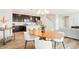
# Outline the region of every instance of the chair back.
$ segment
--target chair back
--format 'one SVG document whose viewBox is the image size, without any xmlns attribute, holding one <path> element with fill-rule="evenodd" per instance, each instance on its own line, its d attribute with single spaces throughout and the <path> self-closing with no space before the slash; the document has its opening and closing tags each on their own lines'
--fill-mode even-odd
<svg viewBox="0 0 79 59">
<path fill-rule="evenodd" d="M 35 48 L 38 49 L 52 49 L 52 42 L 51 41 L 39 40 L 39 37 L 38 37 L 36 38 L 35 39 Z"/>
<path fill-rule="evenodd" d="M 62 34 L 61 38 L 57 38 L 53 39 L 54 41 L 59 42 L 63 42 L 64 40 L 64 32 L 58 32 L 61 36 Z"/>
<path fill-rule="evenodd" d="M 24 32 L 24 39 L 27 40 L 36 40 L 34 38 L 36 37 L 34 37 L 30 34 L 28 33 L 30 32 Z"/>
</svg>

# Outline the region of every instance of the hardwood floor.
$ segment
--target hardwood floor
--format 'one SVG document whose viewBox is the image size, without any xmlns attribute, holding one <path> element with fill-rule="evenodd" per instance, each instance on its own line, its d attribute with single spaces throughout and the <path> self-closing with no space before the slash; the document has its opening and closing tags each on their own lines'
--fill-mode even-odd
<svg viewBox="0 0 79 59">
<path fill-rule="evenodd" d="M 18 32 L 15 34 L 16 38 L 15 36 L 16 39 L 15 40 L 13 39 L 7 43 L 5 44 L 7 45 L 2 45 L 0 42 L 0 49 L 24 49 L 25 43 L 25 41 L 23 37 L 24 36 L 23 32 Z M 65 37 L 64 41 L 66 49 L 78 49 L 79 47 L 79 41 L 77 40 L 66 38 Z M 34 42 L 30 41 L 32 42 L 28 42 L 27 47 L 27 49 L 34 49 L 35 48 L 34 45 L 35 47 Z M 56 45 L 57 49 L 62 49 L 63 47 L 61 43 L 57 43 L 57 47 Z"/>
<path fill-rule="evenodd" d="M 16 39 L 15 40 L 13 39 L 7 43 L 5 44 L 7 45 L 1 45 L 0 48 L 3 49 L 24 49 L 25 43 L 25 41 L 23 37 L 23 32 L 17 32 L 16 34 L 15 32 L 15 37 Z M 28 42 L 27 47 L 27 48 L 32 49 L 30 48 L 34 48 L 34 43 L 30 42 Z"/>
</svg>

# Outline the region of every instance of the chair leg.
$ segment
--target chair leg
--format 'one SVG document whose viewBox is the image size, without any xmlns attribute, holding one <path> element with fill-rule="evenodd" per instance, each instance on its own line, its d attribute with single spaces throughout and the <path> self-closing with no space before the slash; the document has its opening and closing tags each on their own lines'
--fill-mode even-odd
<svg viewBox="0 0 79 59">
<path fill-rule="evenodd" d="M 15 39 L 15 31 L 14 33 L 14 41 Z"/>
<path fill-rule="evenodd" d="M 56 49 L 56 43 L 55 41 L 54 49 Z"/>
<path fill-rule="evenodd" d="M 33 44 L 34 42 L 35 43 L 35 40 L 33 40 Z M 34 44 L 34 48 L 35 48 L 35 44 Z"/>
<path fill-rule="evenodd" d="M 35 42 L 33 39 L 33 44 Z"/>
<path fill-rule="evenodd" d="M 53 41 L 51 41 L 52 43 L 52 48 L 54 48 L 53 45 Z"/>
<path fill-rule="evenodd" d="M 24 47 L 26 50 L 27 43 L 27 39 L 25 42 L 25 47 Z"/>
<path fill-rule="evenodd" d="M 63 43 L 62 41 L 63 47 L 65 49 L 64 41 Z"/>
</svg>

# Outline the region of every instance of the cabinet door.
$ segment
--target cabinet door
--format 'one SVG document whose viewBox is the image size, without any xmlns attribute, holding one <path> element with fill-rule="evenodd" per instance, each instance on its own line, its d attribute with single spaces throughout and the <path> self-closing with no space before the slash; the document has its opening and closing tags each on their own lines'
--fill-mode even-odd
<svg viewBox="0 0 79 59">
<path fill-rule="evenodd" d="M 65 16 L 64 19 L 64 26 L 66 28 L 64 29 L 69 28 L 69 16 Z"/>
</svg>

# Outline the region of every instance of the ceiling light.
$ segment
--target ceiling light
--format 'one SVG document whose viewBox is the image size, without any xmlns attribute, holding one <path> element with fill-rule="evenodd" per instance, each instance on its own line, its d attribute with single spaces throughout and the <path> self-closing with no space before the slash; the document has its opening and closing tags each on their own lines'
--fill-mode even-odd
<svg viewBox="0 0 79 59">
<path fill-rule="evenodd" d="M 49 13 L 50 12 L 46 9 L 40 9 L 42 10 L 38 10 L 37 13 L 37 14 L 41 15 L 45 15 Z"/>
</svg>

